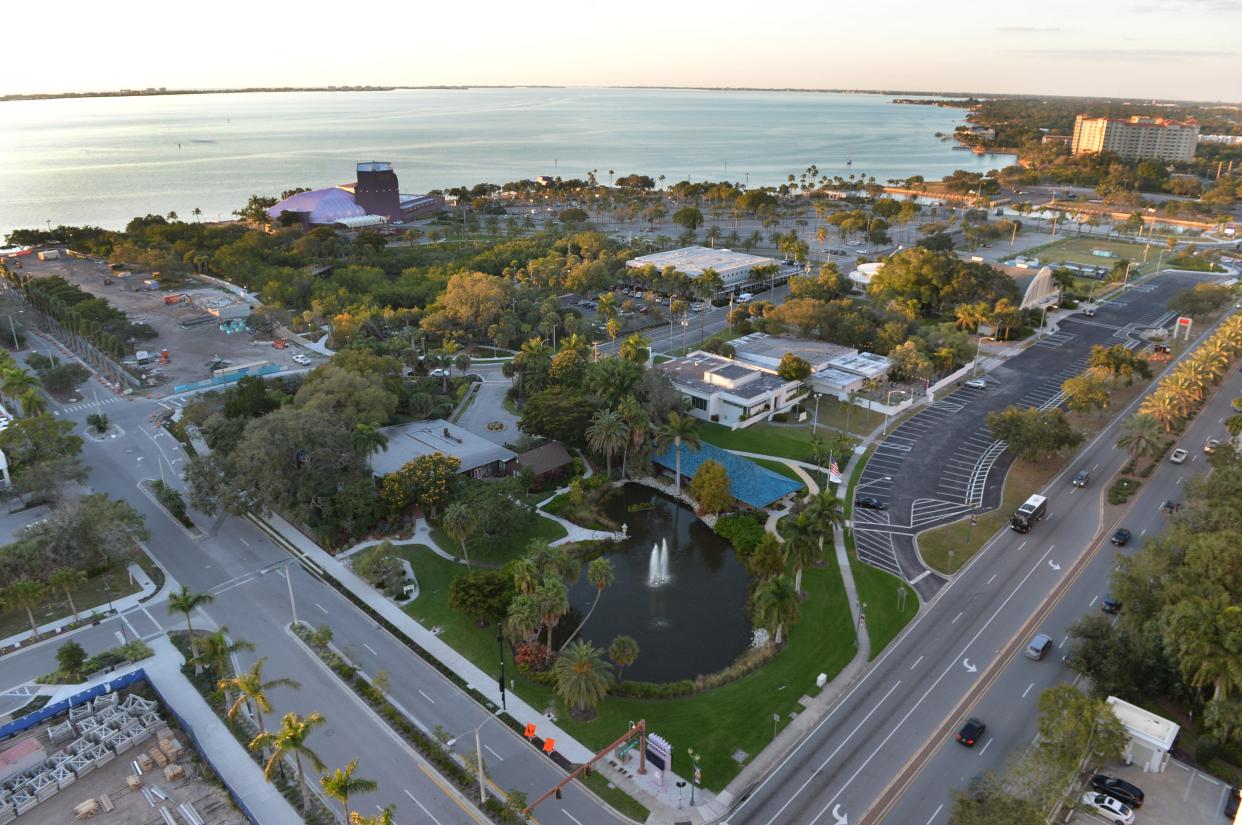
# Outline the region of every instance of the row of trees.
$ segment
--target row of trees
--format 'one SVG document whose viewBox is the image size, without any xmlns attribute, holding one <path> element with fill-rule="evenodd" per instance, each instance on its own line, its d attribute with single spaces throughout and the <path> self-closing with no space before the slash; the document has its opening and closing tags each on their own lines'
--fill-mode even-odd
<svg viewBox="0 0 1242 825">
<path fill-rule="evenodd" d="M 1157 421 L 1166 433 L 1178 432 L 1201 406 L 1210 388 L 1220 383 L 1232 363 L 1242 352 L 1242 317 L 1230 316 L 1201 344 L 1166 375 L 1155 390 L 1141 404 L 1138 412 L 1140 416 L 1149 416 Z"/>
</svg>

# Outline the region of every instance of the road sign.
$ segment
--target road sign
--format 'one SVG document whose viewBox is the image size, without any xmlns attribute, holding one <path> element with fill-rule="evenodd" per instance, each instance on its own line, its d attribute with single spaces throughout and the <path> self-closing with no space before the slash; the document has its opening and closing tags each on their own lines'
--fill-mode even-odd
<svg viewBox="0 0 1242 825">
<path fill-rule="evenodd" d="M 547 753 L 552 753 L 555 749 L 555 739 L 549 738 L 544 741 L 543 747 L 543 751 Z"/>
<path fill-rule="evenodd" d="M 525 727 L 524 734 L 526 738 L 530 739 L 534 738 L 537 729 L 535 723 L 528 723 Z"/>
<path fill-rule="evenodd" d="M 697 765 L 694 769 L 694 783 L 697 785 L 701 785 L 701 769 Z"/>
</svg>

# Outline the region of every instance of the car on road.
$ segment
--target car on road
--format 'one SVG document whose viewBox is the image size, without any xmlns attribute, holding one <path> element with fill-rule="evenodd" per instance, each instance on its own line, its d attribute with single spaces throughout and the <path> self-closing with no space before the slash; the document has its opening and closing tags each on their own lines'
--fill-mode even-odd
<svg viewBox="0 0 1242 825">
<path fill-rule="evenodd" d="M 855 505 L 860 508 L 878 510 L 887 510 L 888 506 L 885 502 L 877 498 L 869 496 L 858 496 L 855 500 Z"/>
<path fill-rule="evenodd" d="M 956 741 L 967 747 L 973 747 L 983 736 L 986 730 L 986 724 L 977 718 L 970 717 L 956 735 Z"/>
<path fill-rule="evenodd" d="M 1172 514 L 1182 510 L 1182 505 L 1180 502 L 1172 500 L 1164 500 L 1160 506 L 1160 512 L 1164 514 Z"/>
<path fill-rule="evenodd" d="M 292 360 L 297 364 L 306 366 L 311 364 L 311 359 L 305 355 L 300 353 L 292 355 Z"/>
<path fill-rule="evenodd" d="M 738 295 L 737 300 L 738 303 L 746 303 L 750 302 L 754 298 L 753 293 L 745 292 Z"/>
<path fill-rule="evenodd" d="M 1231 821 L 1236 818 L 1242 798 L 1242 790 L 1236 787 L 1231 787 L 1223 811 L 1224 816 Z"/>
<path fill-rule="evenodd" d="M 1136 809 L 1142 807 L 1145 795 L 1140 788 L 1122 779 L 1101 774 L 1097 774 L 1092 777 L 1089 783 L 1090 788 L 1098 792 L 1113 797 L 1129 807 Z"/>
<path fill-rule="evenodd" d="M 1083 314 L 1087 317 L 1092 318 L 1096 316 L 1096 310 L 1091 308 L 1084 310 Z"/>
<path fill-rule="evenodd" d="M 974 389 L 987 389 L 987 382 L 983 379 L 972 379 L 965 382 L 963 386 Z"/>
<path fill-rule="evenodd" d="M 1183 448 L 1178 448 L 1173 450 L 1169 457 L 1169 459 L 1172 463 L 1181 464 L 1188 458 L 1188 451 Z"/>
<path fill-rule="evenodd" d="M 1041 661 L 1052 647 L 1053 642 L 1052 638 L 1045 634 L 1041 633 L 1033 637 L 1029 643 L 1025 651 L 1025 656 L 1030 659 L 1037 661 Z"/>
<path fill-rule="evenodd" d="M 1123 825 L 1131 825 L 1134 821 L 1134 811 L 1123 803 L 1111 796 L 1093 791 L 1088 791 L 1082 796 L 1081 801 L 1088 809 L 1092 813 L 1106 821 Z"/>
<path fill-rule="evenodd" d="M 1089 471 L 1083 470 L 1077 473 L 1072 480 L 1073 486 L 1080 488 L 1087 486 L 1089 478 Z"/>
<path fill-rule="evenodd" d="M 1116 615 L 1122 610 L 1122 602 L 1109 595 L 1101 601 L 1101 611 L 1110 615 Z"/>
<path fill-rule="evenodd" d="M 1204 446 L 1204 452 L 1207 454 L 1212 454 L 1221 443 L 1219 439 L 1212 438 L 1207 441 Z"/>
<path fill-rule="evenodd" d="M 1118 528 L 1111 537 L 1111 543 L 1116 546 L 1125 546 L 1132 537 L 1131 531 L 1125 528 Z"/>
<path fill-rule="evenodd" d="M 449 370 L 445 368 L 435 368 L 428 373 L 430 377 L 437 378 L 445 378 L 450 376 Z"/>
</svg>

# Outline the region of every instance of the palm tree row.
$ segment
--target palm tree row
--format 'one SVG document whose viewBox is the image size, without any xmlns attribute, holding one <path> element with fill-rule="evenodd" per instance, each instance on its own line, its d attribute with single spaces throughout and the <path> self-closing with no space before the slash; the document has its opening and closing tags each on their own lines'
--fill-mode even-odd
<svg viewBox="0 0 1242 825">
<path fill-rule="evenodd" d="M 1168 434 L 1178 430 L 1196 413 L 1206 397 L 1209 388 L 1220 383 L 1230 366 L 1242 353 L 1242 317 L 1230 316 L 1193 352 L 1167 374 L 1156 388 L 1139 406 L 1139 416 L 1151 416 Z"/>
<path fill-rule="evenodd" d="M 38 635 L 38 627 L 33 611 L 44 604 L 50 591 L 55 591 L 63 594 L 73 615 L 75 624 L 80 623 L 80 614 L 73 597 L 73 590 L 86 581 L 87 577 L 83 570 L 76 568 L 61 567 L 52 571 L 45 581 L 34 579 L 22 579 L 10 582 L 0 593 L 0 603 L 8 609 L 21 609 L 26 612 L 33 635 Z"/>
<path fill-rule="evenodd" d="M 39 380 L 23 367 L 16 363 L 7 351 L 0 350 L 0 392 L 13 404 L 19 407 L 23 416 L 32 417 L 47 413 L 47 403 L 40 390 L 41 384 Z"/>
</svg>

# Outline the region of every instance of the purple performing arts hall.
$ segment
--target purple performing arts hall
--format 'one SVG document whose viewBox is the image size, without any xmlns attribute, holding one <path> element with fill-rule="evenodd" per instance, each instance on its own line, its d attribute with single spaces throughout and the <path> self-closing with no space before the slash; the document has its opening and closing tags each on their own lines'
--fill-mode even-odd
<svg viewBox="0 0 1242 825">
<path fill-rule="evenodd" d="M 308 225 L 335 225 L 348 230 L 387 224 L 397 224 L 433 215 L 444 207 L 444 199 L 437 195 L 401 195 L 398 180 L 390 162 L 373 162 L 357 163 L 356 181 L 326 188 L 300 192 L 282 200 L 267 210 L 268 217 L 285 222 L 296 221 Z"/>
</svg>

